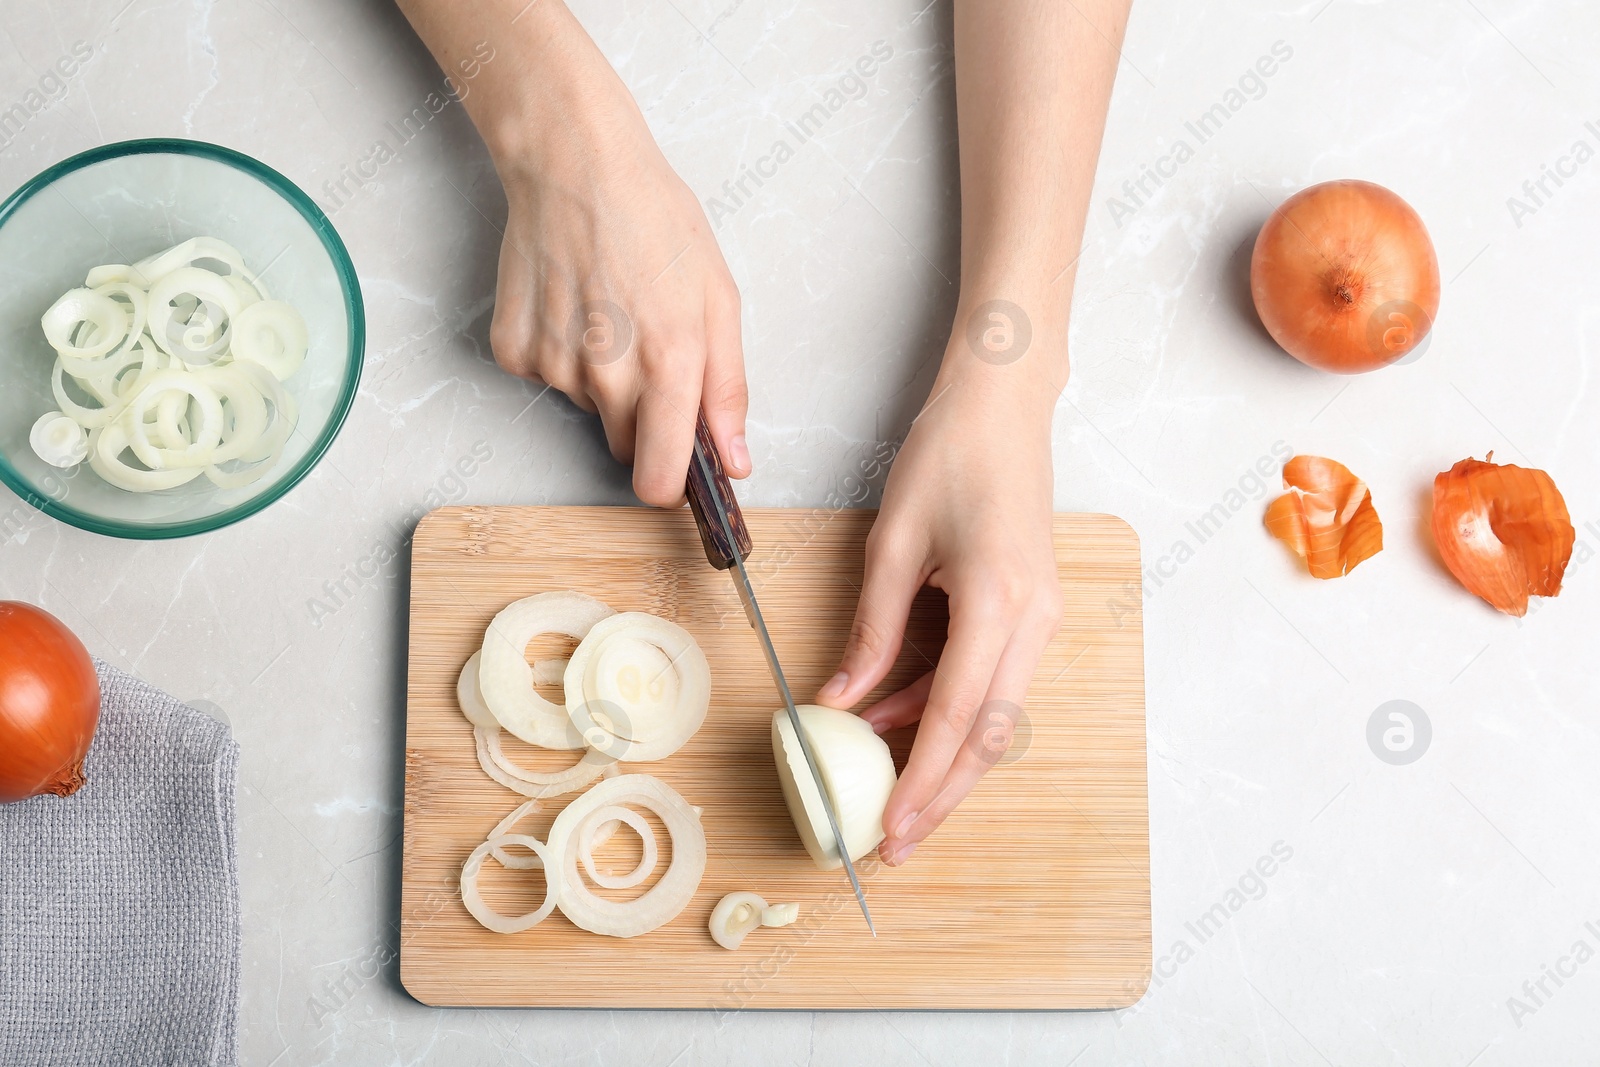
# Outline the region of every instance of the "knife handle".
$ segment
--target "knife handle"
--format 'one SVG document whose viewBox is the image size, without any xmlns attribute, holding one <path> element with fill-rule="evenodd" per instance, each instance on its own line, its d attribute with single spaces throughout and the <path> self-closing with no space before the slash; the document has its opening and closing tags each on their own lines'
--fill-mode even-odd
<svg viewBox="0 0 1600 1067">
<path fill-rule="evenodd" d="M 697 417 L 694 448 L 696 456 L 691 459 L 686 486 L 687 496 L 708 561 L 715 569 L 724 570 L 734 566 L 734 557 L 716 510 L 716 501 L 720 501 L 726 513 L 736 541 L 740 558 L 748 558 L 752 542 L 703 413 Z M 708 481 L 698 459 L 703 454 L 713 475 Z"/>
</svg>

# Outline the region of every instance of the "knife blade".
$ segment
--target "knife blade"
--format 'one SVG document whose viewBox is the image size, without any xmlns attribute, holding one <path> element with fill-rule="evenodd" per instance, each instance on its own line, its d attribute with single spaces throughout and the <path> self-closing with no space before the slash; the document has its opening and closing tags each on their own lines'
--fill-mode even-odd
<svg viewBox="0 0 1600 1067">
<path fill-rule="evenodd" d="M 836 809 L 822 777 L 758 603 L 744 561 L 752 545 L 703 413 L 697 420 L 693 460 L 687 484 L 687 493 L 709 561 L 716 568 L 729 570 L 751 626 L 756 633 L 818 793 L 850 883 L 872 936 L 877 934 L 858 876 L 854 869 L 841 832 Z"/>
</svg>

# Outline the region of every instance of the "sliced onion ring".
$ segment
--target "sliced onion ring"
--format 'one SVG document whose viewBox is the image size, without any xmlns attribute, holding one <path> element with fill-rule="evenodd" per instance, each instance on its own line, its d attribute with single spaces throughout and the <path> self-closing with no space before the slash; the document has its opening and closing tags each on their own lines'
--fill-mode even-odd
<svg viewBox="0 0 1600 1067">
<path fill-rule="evenodd" d="M 659 779 L 649 775 L 629 774 L 602 781 L 571 802 L 557 817 L 550 830 L 547 859 L 559 856 L 560 888 L 557 905 L 573 924 L 597 934 L 620 937 L 640 936 L 673 920 L 690 903 L 704 874 L 706 863 L 706 840 L 700 820 L 682 796 Z M 574 839 L 591 813 L 608 805 L 637 806 L 654 811 L 665 824 L 671 842 L 672 860 L 664 876 L 641 896 L 629 902 L 610 901 L 598 896 L 584 884 L 577 870 L 579 858 Z"/>
<path fill-rule="evenodd" d="M 220 275 L 195 267 L 178 267 L 155 282 L 148 293 L 147 319 L 149 332 L 156 344 L 169 354 L 192 365 L 210 364 L 228 345 L 232 323 L 240 313 L 239 295 Z M 213 321 L 214 330 L 206 333 L 199 343 L 191 345 L 188 332 L 177 327 L 175 303 L 185 296 L 199 297 L 202 307 L 213 305 L 222 312 L 223 319 Z"/>
<path fill-rule="evenodd" d="M 589 879 L 602 888 L 617 890 L 630 889 L 640 884 L 653 873 L 657 863 L 658 855 L 655 833 L 647 821 L 635 811 L 619 805 L 609 805 L 592 811 L 584 821 L 576 837 L 579 858 Z M 628 826 L 638 834 L 642 843 L 642 856 L 633 871 L 621 876 L 605 874 L 596 869 L 592 849 L 598 844 L 601 832 L 610 829 L 604 836 L 608 838 L 614 833 L 619 824 Z"/>
<path fill-rule="evenodd" d="M 521 767 L 511 761 L 503 752 L 500 741 L 500 730 L 474 726 L 475 744 L 480 765 L 487 775 L 500 784 L 513 791 L 532 798 L 546 798 L 565 794 L 579 789 L 597 777 L 615 761 L 610 757 L 589 749 L 571 766 L 556 772 L 536 772 Z"/>
<path fill-rule="evenodd" d="M 141 470 L 128 465 L 120 457 L 129 447 L 130 442 L 122 420 L 91 431 L 88 461 L 91 467 L 100 478 L 113 486 L 135 492 L 147 492 L 176 487 L 194 479 L 202 472 L 200 468 L 183 468 L 171 470 Z"/>
<path fill-rule="evenodd" d="M 237 313 L 233 323 L 232 353 L 236 359 L 255 363 L 264 367 L 281 381 L 291 377 L 304 361 L 308 345 L 308 332 L 304 320 L 295 308 L 281 301 L 262 300 L 245 307 Z"/>
<path fill-rule="evenodd" d="M 41 325 L 48 341 L 58 353 L 84 360 L 91 360 L 110 352 L 122 343 L 129 333 L 129 311 L 110 297 L 90 289 L 79 288 L 64 293 L 41 317 Z M 74 340 L 81 327 L 93 327 L 93 332 L 79 343 Z"/>
<path fill-rule="evenodd" d="M 461 878 L 462 901 L 469 913 L 484 927 L 496 933 L 514 934 L 535 926 L 549 915 L 558 904 L 557 879 L 552 873 L 548 847 L 533 836 L 509 834 L 489 838 L 471 853 L 463 867 Z M 477 883 L 484 861 L 496 848 L 503 849 L 509 845 L 527 849 L 540 859 L 546 872 L 546 893 L 541 907 L 532 912 L 513 918 L 504 916 L 492 909 L 483 899 Z"/>
<path fill-rule="evenodd" d="M 482 698 L 501 726 L 527 743 L 551 749 L 577 749 L 585 747 L 585 739 L 572 724 L 566 709 L 547 700 L 534 690 L 532 671 L 526 660 L 526 648 L 533 638 L 543 633 L 561 633 L 581 640 L 600 620 L 615 613 L 597 599 L 575 592 L 547 592 L 513 602 L 496 615 L 486 631 L 479 666 L 479 685 Z"/>
<path fill-rule="evenodd" d="M 690 633 L 668 620 L 641 612 L 626 612 L 597 621 L 570 658 L 563 680 L 567 714 L 590 746 L 633 763 L 663 759 L 680 749 L 702 726 L 710 704 L 710 669 L 703 652 Z M 650 674 L 671 670 L 677 682 L 669 705 L 649 697 Z M 635 670 L 640 691 L 636 700 L 628 684 L 596 676 L 600 667 L 615 672 Z M 634 651 L 641 645 L 659 650 L 660 656 L 641 657 Z M 622 647 L 622 653 L 614 657 L 607 654 L 612 647 Z"/>
</svg>

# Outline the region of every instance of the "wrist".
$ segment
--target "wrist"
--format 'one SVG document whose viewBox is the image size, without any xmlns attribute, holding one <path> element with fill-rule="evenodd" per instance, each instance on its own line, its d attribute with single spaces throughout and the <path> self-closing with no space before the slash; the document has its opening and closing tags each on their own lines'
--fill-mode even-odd
<svg viewBox="0 0 1600 1067">
<path fill-rule="evenodd" d="M 577 20 L 562 4 L 541 0 L 515 23 L 516 37 L 504 44 L 505 59 L 497 65 L 495 81 L 480 85 L 467 107 L 505 183 L 528 180 L 564 162 L 589 162 L 599 145 L 602 152 L 631 122 L 642 121 L 630 93 Z"/>
</svg>

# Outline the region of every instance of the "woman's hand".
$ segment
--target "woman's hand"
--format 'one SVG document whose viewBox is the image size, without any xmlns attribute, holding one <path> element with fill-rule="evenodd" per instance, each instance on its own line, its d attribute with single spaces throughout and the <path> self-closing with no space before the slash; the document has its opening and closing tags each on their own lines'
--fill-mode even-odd
<svg viewBox="0 0 1600 1067">
<path fill-rule="evenodd" d="M 818 702 L 848 709 L 884 679 L 900 652 L 912 599 L 925 583 L 947 592 L 950 618 L 947 642 L 935 669 L 907 688 L 866 709 L 862 715 L 879 733 L 920 720 L 913 751 L 883 814 L 887 837 L 879 849 L 884 862 L 897 866 L 943 821 L 1008 747 L 1039 659 L 1060 623 L 1061 595 L 1053 546 L 1050 417 L 1056 390 L 1043 387 L 1019 366 L 978 368 L 976 373 L 942 374 L 895 461 L 867 547 L 863 589 L 840 672 L 819 693 Z M 946 371 L 974 360 L 959 336 L 944 360 Z"/>
<path fill-rule="evenodd" d="M 668 508 L 682 502 L 698 410 L 701 406 L 731 476 L 745 477 L 752 468 L 744 435 L 747 396 L 742 359 L 739 294 L 697 199 L 664 158 L 631 95 L 574 17 L 559 1 L 489 0 L 466 7 L 408 0 L 403 5 L 446 68 L 479 37 L 493 43 L 493 59 L 479 62 L 465 103 L 491 152 L 509 202 L 490 339 L 496 362 L 513 374 L 547 383 L 602 419 L 612 455 L 634 467 L 633 488 L 643 502 Z"/>
</svg>

